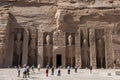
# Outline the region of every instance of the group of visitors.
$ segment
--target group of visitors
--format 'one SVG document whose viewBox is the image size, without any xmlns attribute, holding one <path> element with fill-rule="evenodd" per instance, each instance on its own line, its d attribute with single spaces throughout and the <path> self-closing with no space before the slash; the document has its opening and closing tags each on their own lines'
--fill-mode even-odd
<svg viewBox="0 0 120 80">
<path fill-rule="evenodd" d="M 28 77 L 29 79 L 30 75 L 29 77 L 30 73 L 30 69 L 31 67 L 32 72 L 34 72 L 34 65 L 33 65 L 30 67 L 29 66 L 25 65 L 23 67 L 23 78 L 27 78 Z M 46 77 L 48 77 L 50 67 L 47 63 L 46 68 Z M 57 76 L 61 76 L 61 66 L 59 66 L 58 69 Z M 70 66 L 68 64 L 67 68 L 67 72 L 70 76 Z M 18 66 L 17 69 L 18 73 L 18 77 L 20 77 L 20 66 Z M 51 69 L 51 75 L 54 75 L 54 66 L 52 66 Z M 40 71 L 41 67 L 39 63 L 37 67 L 37 68 L 40 73 Z M 74 67 L 75 73 L 77 73 L 78 66 L 76 66 Z M 90 66 L 90 67 L 89 70 L 90 68 L 90 73 L 92 73 L 92 66 Z"/>
<path fill-rule="evenodd" d="M 46 65 L 46 77 L 48 77 L 49 69 L 50 68 L 49 65 Z M 56 75 L 60 76 L 61 74 L 61 66 L 59 66 L 58 69 L 58 74 Z M 54 66 L 52 66 L 51 69 L 51 75 L 54 75 Z"/>
<path fill-rule="evenodd" d="M 23 66 L 23 78 L 27 78 L 28 77 L 29 79 L 30 75 L 30 67 L 31 69 L 33 73 L 34 71 L 34 65 L 30 66 L 32 67 L 27 66 L 25 63 Z M 18 64 L 17 69 L 18 73 L 18 77 L 20 77 L 20 75 L 21 69 L 20 71 L 21 68 Z M 38 71 L 40 71 L 40 67 L 41 68 L 39 63 L 38 67 Z"/>
<path fill-rule="evenodd" d="M 50 68 L 49 65 L 46 65 L 46 77 L 48 77 L 49 69 Z M 60 67 L 59 65 L 58 70 L 57 76 L 60 76 L 61 74 L 61 65 Z M 51 71 L 51 75 L 54 75 L 54 67 L 52 65 Z M 67 69 L 67 73 L 70 74 L 70 66 L 68 64 Z M 79 66 L 76 66 L 74 67 L 75 73 L 77 73 L 78 67 Z M 90 73 L 92 73 L 92 66 L 90 66 L 89 69 L 90 69 Z"/>
<path fill-rule="evenodd" d="M 29 79 L 29 75 L 30 69 L 29 71 L 30 67 L 25 65 L 24 64 L 23 71 L 23 78 L 27 78 L 27 75 Z"/>
<path fill-rule="evenodd" d="M 49 68 L 49 65 L 46 65 L 46 76 L 48 76 L 49 70 L 50 66 Z M 60 67 L 59 65 L 58 70 L 57 76 L 60 76 L 61 74 L 61 65 Z M 51 69 L 51 75 L 54 75 L 54 66 L 52 66 Z M 70 66 L 67 66 L 68 74 L 70 74 Z M 78 66 L 76 66 L 74 67 L 76 74 L 77 72 Z"/>
</svg>

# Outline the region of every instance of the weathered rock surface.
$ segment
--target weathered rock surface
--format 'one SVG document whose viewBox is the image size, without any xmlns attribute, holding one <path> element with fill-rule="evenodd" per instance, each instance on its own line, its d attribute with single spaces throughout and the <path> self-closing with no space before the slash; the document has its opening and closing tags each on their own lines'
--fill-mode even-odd
<svg viewBox="0 0 120 80">
<path fill-rule="evenodd" d="M 83 68 L 93 65 L 96 68 L 113 68 L 114 66 L 114 61 L 117 61 L 116 66 L 118 69 L 120 66 L 120 60 L 118 56 L 120 56 L 119 51 L 120 53 L 119 45 L 120 47 L 120 24 L 120 1 L 118 0 L 0 0 L 0 56 L 0 67 L 14 66 L 20 64 L 20 65 L 24 64 L 35 65 L 40 64 L 43 66 L 49 61 L 52 65 L 56 66 L 56 56 L 58 55 L 62 55 L 61 61 L 63 62 L 64 67 L 73 62 L 74 66 L 76 64 Z M 21 34 L 20 40 L 22 41 L 22 45 L 23 45 L 21 54 L 20 52 L 19 54 L 20 56 L 16 55 L 18 54 L 14 47 L 19 33 Z M 46 46 L 47 42 L 45 41 L 47 35 L 50 35 L 50 48 L 49 50 Z M 72 35 L 72 39 L 71 46 L 73 47 L 67 46 L 69 45 L 69 41 L 67 40 L 69 35 Z M 70 56 L 72 55 L 70 49 L 72 49 L 72 51 L 75 55 L 71 57 L 67 57 L 67 53 Z M 48 50 L 52 53 L 48 56 L 46 50 Z M 21 57 L 19 64 L 17 61 L 17 57 Z M 89 59 L 89 63 L 88 64 L 86 60 L 81 57 L 87 58 Z M 103 45 L 100 45 L 99 42 L 101 39 Z M 87 40 L 85 46 L 84 45 L 84 40 Z M 85 49 L 89 50 L 86 52 L 83 50 Z M 79 45 L 75 44 L 79 42 Z M 17 47 L 20 48 L 19 44 Z M 82 64 L 86 64 L 84 65 L 80 65 Z M 33 61 L 33 63 L 30 62 Z M 103 52 L 100 51 L 102 50 Z M 97 57 L 100 56 L 102 57 Z M 46 59 L 49 58 L 48 60 Z M 53 60 L 51 59 L 54 58 Z M 76 59 L 79 58 L 81 59 Z"/>
</svg>

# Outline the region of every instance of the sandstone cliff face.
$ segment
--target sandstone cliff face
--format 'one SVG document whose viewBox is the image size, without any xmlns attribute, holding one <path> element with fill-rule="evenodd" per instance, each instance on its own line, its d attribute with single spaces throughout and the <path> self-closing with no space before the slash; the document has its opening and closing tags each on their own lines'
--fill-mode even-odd
<svg viewBox="0 0 120 80">
<path fill-rule="evenodd" d="M 7 42 L 7 37 L 8 37 L 7 33 L 8 19 L 9 18 L 8 9 L 0 8 L 0 56 L 1 54 L 0 59 L 0 67 L 2 67 L 4 63 L 3 63 L 5 59 L 5 56 L 4 56 L 6 52 L 5 51 L 7 48 L 7 44 L 6 46 Z"/>
<path fill-rule="evenodd" d="M 43 31 L 47 29 L 49 31 L 51 31 L 52 28 L 55 29 L 55 20 L 54 16 L 56 11 L 56 7 L 52 6 L 42 6 L 38 7 L 22 7 L 24 8 L 20 7 L 13 7 L 11 10 L 11 14 L 12 12 L 17 20 L 18 24 L 20 24 L 24 29 L 24 27 L 27 28 L 35 28 L 33 27 L 38 28 L 40 27 Z M 14 27 L 19 27 L 17 26 L 16 26 Z"/>
<path fill-rule="evenodd" d="M 74 33 L 80 29 L 92 29 L 90 28 L 99 29 L 104 29 L 106 35 L 103 37 L 111 35 L 112 37 L 113 38 L 109 37 L 109 43 L 107 46 L 109 47 L 105 50 L 109 53 L 108 55 L 112 54 L 112 49 L 115 50 L 119 50 L 118 46 L 120 42 L 120 39 L 115 36 L 118 36 L 119 38 L 120 29 L 119 31 L 120 17 L 120 1 L 118 0 L 5 0 L 1 0 L 0 3 L 0 55 L 3 55 L 1 56 L 0 57 L 0 65 L 1 67 L 3 63 L 5 60 L 6 65 L 3 65 L 4 67 L 12 65 L 11 62 L 9 65 L 8 58 L 7 60 L 5 56 L 10 56 L 12 55 L 8 53 L 13 51 L 10 50 L 10 46 L 12 41 L 11 35 L 12 36 L 14 32 L 14 28 L 21 28 L 25 30 L 40 30 L 40 32 L 53 32 L 56 30 L 61 30 L 65 32 L 72 33 Z M 111 60 L 113 59 L 110 56 Z M 118 55 L 118 53 L 115 54 Z"/>
</svg>

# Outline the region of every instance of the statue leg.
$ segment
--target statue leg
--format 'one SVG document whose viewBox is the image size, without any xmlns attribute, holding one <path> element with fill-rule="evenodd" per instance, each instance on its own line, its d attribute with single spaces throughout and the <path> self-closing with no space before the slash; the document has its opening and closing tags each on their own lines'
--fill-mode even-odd
<svg viewBox="0 0 120 80">
<path fill-rule="evenodd" d="M 20 52 L 18 52 L 18 65 L 20 65 Z"/>
<path fill-rule="evenodd" d="M 18 65 L 20 65 L 20 55 L 18 55 Z"/>
<path fill-rule="evenodd" d="M 87 69 L 87 63 L 88 61 L 87 60 L 88 56 L 86 50 L 85 52 L 85 66 Z"/>
<path fill-rule="evenodd" d="M 102 55 L 100 59 L 101 67 L 102 69 Z"/>
</svg>

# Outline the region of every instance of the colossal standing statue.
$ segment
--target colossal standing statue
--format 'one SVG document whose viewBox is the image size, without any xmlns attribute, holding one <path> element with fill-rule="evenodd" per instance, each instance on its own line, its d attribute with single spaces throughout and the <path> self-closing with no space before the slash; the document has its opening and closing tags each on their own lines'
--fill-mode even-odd
<svg viewBox="0 0 120 80">
<path fill-rule="evenodd" d="M 98 58 L 100 63 L 99 64 L 102 69 L 103 66 L 103 48 L 102 50 L 103 45 L 102 44 L 102 40 L 100 38 L 98 41 Z"/>
<path fill-rule="evenodd" d="M 68 36 L 68 41 L 70 47 L 72 45 L 72 41 L 73 39 L 71 35 Z"/>
<path fill-rule="evenodd" d="M 46 41 L 47 45 L 50 45 L 50 35 L 47 35 L 46 37 Z"/>
<path fill-rule="evenodd" d="M 83 42 L 83 46 L 86 47 L 87 45 L 87 39 L 84 39 Z"/>
<path fill-rule="evenodd" d="M 89 65 L 89 56 L 88 47 L 88 43 L 87 39 L 84 39 L 83 42 L 83 54 L 84 60 L 83 58 L 84 62 L 83 60 L 84 64 L 84 67 L 88 67 Z"/>
<path fill-rule="evenodd" d="M 22 43 L 21 36 L 22 38 L 21 33 L 18 33 L 17 36 L 17 40 L 15 42 L 16 47 L 15 45 L 16 49 L 15 47 L 16 50 L 15 51 L 17 55 L 18 59 L 18 64 L 20 64 L 20 59 L 22 52 Z"/>
</svg>

